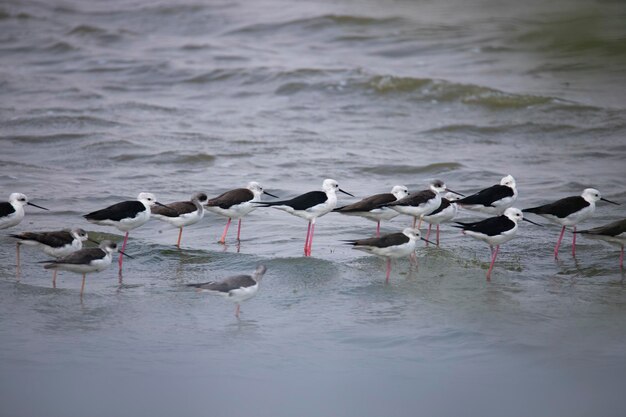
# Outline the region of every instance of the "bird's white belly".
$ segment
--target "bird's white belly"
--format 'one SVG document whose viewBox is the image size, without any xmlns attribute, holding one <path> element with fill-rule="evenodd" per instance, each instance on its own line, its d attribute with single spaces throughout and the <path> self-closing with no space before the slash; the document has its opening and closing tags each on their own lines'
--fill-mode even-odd
<svg viewBox="0 0 626 417">
<path fill-rule="evenodd" d="M 258 283 L 253 286 L 244 288 L 231 290 L 228 294 L 228 299 L 236 303 L 239 303 L 251 298 L 255 295 L 258 289 Z"/>
<path fill-rule="evenodd" d="M 233 219 L 237 219 L 241 218 L 245 216 L 257 208 L 257 206 L 251 202 L 246 202 L 234 205 L 227 209 L 224 209 L 216 206 L 212 207 L 205 207 L 207 211 L 229 218 Z"/>
</svg>

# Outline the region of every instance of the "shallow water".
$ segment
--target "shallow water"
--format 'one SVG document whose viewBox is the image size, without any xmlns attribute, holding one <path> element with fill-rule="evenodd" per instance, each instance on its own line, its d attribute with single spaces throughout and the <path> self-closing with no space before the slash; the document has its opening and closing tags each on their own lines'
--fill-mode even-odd
<svg viewBox="0 0 626 417">
<path fill-rule="evenodd" d="M 147 2 L 143 1 L 0 2 L 0 187 L 5 195 L 18 190 L 52 211 L 27 208 L 27 218 L 17 227 L 0 235 L 0 414 L 14 416 L 305 415 L 557 416 L 620 415 L 626 403 L 621 392 L 626 378 L 625 329 L 626 291 L 615 248 L 581 238 L 573 260 L 567 235 L 558 263 L 550 256 L 559 228 L 522 225 L 516 240 L 502 246 L 491 283 L 485 281 L 489 249 L 444 225 L 441 248 L 419 248 L 419 270 L 410 270 L 406 259 L 394 263 L 390 285 L 384 285 L 385 262 L 342 246 L 341 240 L 372 235 L 375 223 L 331 213 L 317 222 L 312 259 L 301 257 L 306 223 L 279 211 L 260 208 L 244 220 L 241 246 L 216 244 L 226 221 L 211 214 L 183 233 L 183 250 L 174 250 L 177 231 L 154 220 L 132 232 L 121 285 L 115 267 L 90 277 L 81 303 L 79 276 L 61 272 L 57 290 L 39 263 L 46 256 L 25 247 L 22 279 L 16 283 L 12 232 L 82 226 L 97 238 L 121 238 L 118 232 L 86 223 L 80 215 L 149 190 L 162 202 L 183 200 L 199 189 L 212 196 L 254 180 L 282 198 L 317 189 L 328 176 L 359 198 L 402 184 L 420 191 L 435 177 L 466 194 L 497 182 L 505 173 L 515 175 L 520 192 L 518 208 L 540 204 L 594 186 L 611 200 L 626 203 L 625 27 L 626 7 L 620 2 L 382 1 Z M 260 261 L 269 267 L 257 297 L 243 304 L 240 322 L 228 301 L 187 290 L 184 284 L 251 272 Z M 587 228 L 625 217 L 624 206 L 599 205 Z M 382 225 L 386 233 L 410 224 L 406 217 Z M 354 201 L 340 193 L 340 203 Z"/>
</svg>

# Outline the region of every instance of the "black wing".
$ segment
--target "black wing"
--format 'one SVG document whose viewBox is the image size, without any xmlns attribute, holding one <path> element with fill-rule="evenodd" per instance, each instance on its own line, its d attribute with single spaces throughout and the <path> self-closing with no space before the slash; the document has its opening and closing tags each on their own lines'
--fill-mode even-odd
<svg viewBox="0 0 626 417">
<path fill-rule="evenodd" d="M 456 222 L 459 226 L 454 226 L 465 230 L 480 233 L 489 236 L 494 236 L 511 229 L 515 227 L 516 223 L 511 220 L 508 217 L 504 216 L 493 217 L 477 222 L 470 223 Z"/>
<path fill-rule="evenodd" d="M 136 201 L 125 201 L 113 205 L 101 210 L 95 211 L 84 216 L 82 216 L 88 220 L 100 221 L 101 220 L 108 220 L 119 221 L 126 218 L 134 218 L 139 213 L 146 209 L 142 202 Z"/>
<path fill-rule="evenodd" d="M 264 207 L 284 205 L 292 207 L 295 210 L 305 210 L 309 208 L 317 205 L 322 204 L 327 201 L 327 196 L 325 192 L 319 191 L 312 191 L 301 195 L 290 200 L 277 201 L 271 202 L 264 202 L 260 205 Z"/>
<path fill-rule="evenodd" d="M 559 218 L 564 218 L 587 207 L 590 203 L 580 196 L 573 196 L 564 198 L 552 203 L 532 208 L 521 210 L 524 212 L 534 213 L 539 215 L 543 214 L 547 214 L 555 216 Z"/>
<path fill-rule="evenodd" d="M 150 209 L 153 214 L 157 214 L 168 217 L 177 217 L 183 214 L 191 213 L 197 210 L 195 204 L 190 201 L 183 201 L 181 202 L 176 202 L 168 204 L 164 207 L 157 205 Z"/>
<path fill-rule="evenodd" d="M 371 238 L 358 240 L 346 241 L 350 244 L 354 246 L 367 246 L 381 248 L 396 246 L 407 243 L 410 239 L 402 233 L 395 233 L 391 234 L 385 235 L 379 238 Z"/>
<path fill-rule="evenodd" d="M 5 217 L 15 212 L 15 210 L 13 206 L 8 202 L 4 202 L 0 203 L 0 217 Z"/>
<path fill-rule="evenodd" d="M 424 190 L 419 192 L 405 197 L 399 200 L 388 203 L 382 206 L 411 206 L 415 207 L 420 205 L 430 200 L 437 196 L 434 192 L 430 190 Z"/>
<path fill-rule="evenodd" d="M 206 205 L 214 207 L 216 206 L 223 209 L 227 209 L 234 205 L 240 204 L 252 200 L 254 196 L 253 192 L 245 188 L 240 188 L 238 189 L 230 190 L 213 199 L 209 200 Z"/>
<path fill-rule="evenodd" d="M 106 256 L 106 252 L 99 248 L 88 248 L 86 249 L 82 249 L 64 257 L 54 260 L 46 261 L 49 265 L 47 266 L 52 266 L 56 264 L 88 264 L 92 261 L 104 258 Z"/>
<path fill-rule="evenodd" d="M 187 286 L 202 289 L 227 293 L 233 290 L 243 288 L 252 287 L 258 283 L 249 275 L 239 275 L 230 277 L 222 281 L 216 282 L 211 282 L 192 284 L 187 284 Z"/>
<path fill-rule="evenodd" d="M 427 216 L 431 216 L 436 214 L 444 210 L 450 206 L 451 204 L 451 202 L 447 199 L 442 197 L 440 206 L 434 211 Z"/>
<path fill-rule="evenodd" d="M 614 237 L 626 232 L 626 219 L 622 219 L 603 226 L 598 227 L 587 230 L 578 231 L 574 233 L 577 233 L 594 235 L 609 236 Z"/>
<path fill-rule="evenodd" d="M 22 240 L 26 240 L 35 241 L 47 246 L 55 248 L 59 248 L 72 243 L 75 238 L 67 231 L 55 231 L 51 232 L 27 232 L 19 234 L 13 234 L 10 236 Z"/>
<path fill-rule="evenodd" d="M 382 194 L 379 194 L 368 197 L 358 202 L 348 205 L 334 209 L 333 211 L 344 213 L 357 212 L 368 212 L 384 205 L 391 202 L 396 201 L 396 199 L 394 195 L 390 193 L 386 193 Z"/>
<path fill-rule="evenodd" d="M 457 204 L 474 205 L 482 205 L 486 207 L 491 206 L 495 202 L 504 198 L 511 197 L 514 195 L 513 189 L 504 185 L 497 184 L 488 188 L 484 189 L 479 192 L 456 201 Z"/>
</svg>

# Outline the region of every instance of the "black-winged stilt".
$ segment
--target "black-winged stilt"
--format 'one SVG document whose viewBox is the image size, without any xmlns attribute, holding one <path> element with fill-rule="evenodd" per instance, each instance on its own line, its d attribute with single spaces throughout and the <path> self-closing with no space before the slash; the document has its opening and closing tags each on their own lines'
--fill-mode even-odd
<svg viewBox="0 0 626 417">
<path fill-rule="evenodd" d="M 624 246 L 626 243 L 626 219 L 622 219 L 603 226 L 598 227 L 587 230 L 578 231 L 573 233 L 578 233 L 590 238 L 602 240 L 609 243 L 617 246 L 621 248 L 620 253 L 620 268 L 624 268 Z"/>
<path fill-rule="evenodd" d="M 82 249 L 84 241 L 88 240 L 88 233 L 84 230 L 79 228 L 75 228 L 70 230 L 51 231 L 39 232 L 26 232 L 18 234 L 12 234 L 11 237 L 18 239 L 16 243 L 16 257 L 17 273 L 19 277 L 20 265 L 20 245 L 34 246 L 39 248 L 48 255 L 56 258 L 60 258 L 68 255 L 78 250 Z M 56 288 L 56 281 L 57 271 L 55 270 L 53 274 L 53 287 Z"/>
<path fill-rule="evenodd" d="M 180 248 L 183 229 L 186 226 L 192 225 L 200 221 L 204 215 L 204 209 L 203 205 L 207 203 L 209 197 L 204 193 L 194 193 L 189 201 L 183 201 L 166 204 L 163 206 L 151 207 L 152 216 L 156 219 L 170 224 L 180 229 L 176 246 Z"/>
<path fill-rule="evenodd" d="M 29 202 L 27 196 L 21 193 L 11 193 L 8 202 L 0 202 L 0 229 L 5 229 L 19 224 L 23 219 L 25 214 L 24 207 L 26 205 L 30 205 L 47 211 L 48 209 L 30 202 Z"/>
<path fill-rule="evenodd" d="M 312 251 L 312 246 L 315 224 L 316 219 L 330 212 L 336 207 L 337 201 L 336 191 L 355 197 L 353 195 L 339 188 L 337 181 L 330 179 L 324 179 L 322 186 L 323 191 L 313 191 L 303 194 L 292 199 L 273 202 L 269 202 L 255 203 L 262 207 L 273 207 L 308 221 L 307 235 L 305 240 L 304 253 L 305 256 L 310 256 Z"/>
<path fill-rule="evenodd" d="M 443 197 L 441 199 L 441 203 L 437 209 L 429 214 L 422 217 L 424 221 L 429 224 L 426 238 L 426 245 L 428 245 L 428 240 L 430 236 L 432 225 L 436 224 L 436 245 L 439 246 L 440 238 L 440 224 L 452 221 L 456 216 L 458 212 L 458 207 L 456 203 L 457 198 L 453 193 L 448 193 Z"/>
<path fill-rule="evenodd" d="M 352 204 L 336 208 L 332 211 L 347 215 L 363 217 L 370 220 L 377 222 L 376 235 L 378 238 L 380 235 L 380 222 L 383 220 L 390 220 L 400 214 L 398 212 L 388 207 L 380 207 L 384 204 L 396 201 L 409 195 L 407 187 L 401 185 L 397 185 L 392 188 L 390 193 L 384 193 L 371 196 Z"/>
<path fill-rule="evenodd" d="M 575 196 L 567 197 L 545 205 L 524 209 L 523 212 L 536 214 L 545 218 L 551 222 L 562 226 L 562 230 L 554 250 L 554 258 L 558 259 L 559 248 L 561 243 L 567 226 L 573 226 L 573 231 L 576 232 L 576 225 L 592 216 L 596 207 L 596 202 L 601 200 L 612 204 L 619 205 L 619 204 L 601 197 L 600 191 L 592 188 L 586 188 L 580 196 Z M 572 244 L 572 255 L 575 256 L 576 244 L 576 235 L 574 232 Z"/>
<path fill-rule="evenodd" d="M 458 224 L 453 226 L 463 229 L 463 233 L 489 244 L 492 254 L 491 263 L 486 276 L 487 280 L 490 280 L 492 271 L 499 249 L 500 245 L 514 238 L 518 229 L 518 222 L 522 220 L 539 225 L 523 217 L 522 211 L 516 208 L 507 208 L 502 215 L 496 217 L 492 217 L 476 222 L 454 222 Z"/>
<path fill-rule="evenodd" d="M 164 206 L 156 201 L 154 194 L 143 192 L 138 195 L 137 200 L 120 202 L 103 209 L 95 211 L 83 216 L 88 221 L 95 224 L 107 226 L 115 226 L 119 231 L 125 232 L 125 236 L 119 258 L 119 271 L 122 272 L 123 256 L 129 235 L 129 231 L 141 226 L 147 222 L 150 218 L 151 212 L 151 206 L 156 205 Z"/>
<path fill-rule="evenodd" d="M 516 181 L 512 175 L 507 175 L 501 179 L 500 183 L 482 190 L 476 193 L 460 199 L 456 202 L 459 206 L 469 210 L 473 210 L 492 215 L 501 215 L 505 210 L 513 205 L 517 198 L 518 194 L 516 186 Z"/>
<path fill-rule="evenodd" d="M 226 236 L 232 219 L 238 219 L 237 241 L 239 242 L 240 238 L 242 218 L 258 207 L 254 203 L 259 202 L 263 194 L 276 198 L 276 196 L 264 190 L 262 186 L 256 182 L 249 182 L 246 188 L 240 188 L 231 190 L 224 193 L 215 198 L 209 200 L 205 206 L 206 210 L 228 218 L 224 231 L 218 243 L 225 244 Z"/>
<path fill-rule="evenodd" d="M 417 239 L 425 240 L 421 235 L 419 229 L 410 228 L 406 228 L 400 233 L 395 233 L 384 235 L 380 237 L 355 240 L 345 240 L 346 243 L 352 245 L 353 249 L 363 251 L 387 259 L 386 281 L 388 284 L 391 270 L 391 258 L 396 259 L 412 255 L 415 251 Z"/>
</svg>

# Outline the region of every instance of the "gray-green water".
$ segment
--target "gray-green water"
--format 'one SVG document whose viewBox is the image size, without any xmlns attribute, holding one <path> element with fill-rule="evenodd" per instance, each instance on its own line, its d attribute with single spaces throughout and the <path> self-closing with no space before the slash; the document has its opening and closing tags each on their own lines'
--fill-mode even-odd
<svg viewBox="0 0 626 417">
<path fill-rule="evenodd" d="M 13 232 L 81 226 L 101 237 L 115 231 L 86 224 L 80 215 L 149 190 L 164 202 L 186 199 L 197 190 L 212 196 L 254 180 L 283 198 L 319 188 L 324 178 L 333 178 L 358 197 L 387 191 L 397 183 L 419 191 L 434 177 L 467 194 L 494 183 L 507 173 L 515 175 L 520 192 L 518 208 L 538 204 L 595 187 L 612 200 L 626 203 L 625 166 L 626 7 L 618 1 L 260 1 L 0 1 L 0 188 L 3 198 L 18 190 L 52 211 L 28 210 L 24 223 L 0 235 L 0 416 L 361 416 L 400 415 L 457 416 L 622 416 L 626 375 L 626 292 L 616 249 L 580 238 L 576 260 L 571 258 L 568 235 L 558 263 L 550 256 L 559 228 L 523 224 L 516 240 L 502 246 L 491 284 L 484 281 L 489 249 L 444 225 L 441 248 L 419 249 L 419 271 L 410 272 L 407 260 L 395 263 L 390 285 L 384 285 L 385 263 L 342 246 L 339 240 L 371 235 L 375 223 L 331 214 L 318 220 L 312 258 L 301 258 L 306 222 L 278 211 L 259 209 L 244 220 L 241 248 L 216 244 L 225 221 L 211 214 L 184 232 L 181 252 L 172 247 L 178 232 L 154 220 L 131 233 L 123 281 L 119 286 L 116 267 L 89 277 L 83 303 L 78 296 L 80 277 L 64 272 L 54 290 L 37 251 L 23 249 L 23 279 L 15 283 Z M 257 297 L 245 303 L 238 322 L 228 301 L 187 290 L 183 285 L 250 271 L 261 261 L 269 267 Z M 625 208 L 600 204 L 589 228 L 625 216 Z M 410 222 L 398 217 L 382 229 L 395 232 Z"/>
</svg>

